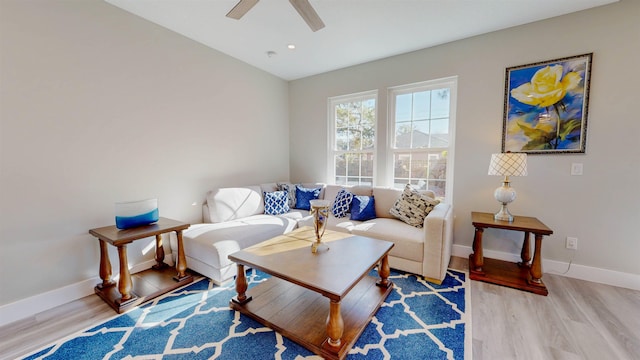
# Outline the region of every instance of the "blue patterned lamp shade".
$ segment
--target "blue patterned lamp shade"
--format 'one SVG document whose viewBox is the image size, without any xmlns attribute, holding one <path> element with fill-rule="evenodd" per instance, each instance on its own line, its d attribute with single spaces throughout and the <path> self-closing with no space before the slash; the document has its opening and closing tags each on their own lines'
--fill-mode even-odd
<svg viewBox="0 0 640 360">
<path fill-rule="evenodd" d="M 158 204 L 158 199 L 147 199 L 145 200 L 126 202 L 119 202 L 115 203 L 115 213 L 116 227 L 119 229 L 126 229 L 150 224 L 158 221 L 159 217 Z"/>
</svg>

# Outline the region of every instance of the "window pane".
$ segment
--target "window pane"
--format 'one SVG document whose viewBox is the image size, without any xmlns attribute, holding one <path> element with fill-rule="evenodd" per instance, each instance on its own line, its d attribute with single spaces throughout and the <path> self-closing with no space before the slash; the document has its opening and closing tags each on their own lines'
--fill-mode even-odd
<svg viewBox="0 0 640 360">
<path fill-rule="evenodd" d="M 431 119 L 440 118 L 449 118 L 450 100 L 450 91 L 447 87 L 443 89 L 433 90 L 431 98 L 432 103 L 431 114 Z"/>
<path fill-rule="evenodd" d="M 445 181 L 433 181 L 433 180 L 428 182 L 428 190 L 430 190 L 434 192 L 437 198 L 443 198 L 445 195 Z"/>
<path fill-rule="evenodd" d="M 350 176 L 359 176 L 360 174 L 360 160 L 359 155 L 355 154 L 348 154 L 347 159 L 347 175 Z"/>
<path fill-rule="evenodd" d="M 395 116 L 396 122 L 409 121 L 411 120 L 412 108 L 412 94 L 403 94 L 401 95 L 397 95 L 396 97 Z"/>
<path fill-rule="evenodd" d="M 394 179 L 408 179 L 410 175 L 411 159 L 411 153 L 395 153 L 394 156 Z"/>
<path fill-rule="evenodd" d="M 352 128 L 348 130 L 348 150 L 360 150 L 361 148 L 361 144 L 360 131 Z"/>
<path fill-rule="evenodd" d="M 413 120 L 428 119 L 430 110 L 430 91 L 424 91 L 422 92 L 417 92 L 413 94 Z"/>
<path fill-rule="evenodd" d="M 429 147 L 429 135 L 430 131 L 429 127 L 430 125 L 428 120 L 421 121 L 415 121 L 413 126 L 414 130 L 412 134 L 412 144 L 411 148 L 425 148 Z"/>
<path fill-rule="evenodd" d="M 410 177 L 413 179 L 426 179 L 428 171 L 427 168 L 428 164 L 427 153 L 413 153 L 411 157 L 411 172 Z"/>
<path fill-rule="evenodd" d="M 338 176 L 345 176 L 346 174 L 346 163 L 344 155 L 337 155 L 334 157 L 335 171 L 335 175 Z"/>
<path fill-rule="evenodd" d="M 373 176 L 373 155 L 369 154 L 362 154 L 361 157 L 361 176 L 364 177 L 368 177 L 372 178 Z"/>
<path fill-rule="evenodd" d="M 411 123 L 403 122 L 405 123 L 396 123 L 395 135 L 395 147 L 401 149 L 407 149 L 411 147 L 412 133 L 412 127 Z"/>
<path fill-rule="evenodd" d="M 347 106 L 344 104 L 340 104 L 335 107 L 335 114 L 336 128 L 344 128 L 348 126 L 348 116 L 349 114 Z"/>
<path fill-rule="evenodd" d="M 336 140 L 335 149 L 338 150 L 345 151 L 343 150 L 348 150 L 348 132 L 347 128 L 338 128 L 336 131 Z"/>
<path fill-rule="evenodd" d="M 428 179 L 432 180 L 433 179 L 437 179 L 446 180 L 446 158 L 435 154 L 430 154 Z"/>
</svg>

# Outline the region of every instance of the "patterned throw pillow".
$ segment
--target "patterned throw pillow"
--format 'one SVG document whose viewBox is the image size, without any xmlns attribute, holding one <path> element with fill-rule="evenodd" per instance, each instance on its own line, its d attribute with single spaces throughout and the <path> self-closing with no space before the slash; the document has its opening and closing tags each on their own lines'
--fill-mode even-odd
<svg viewBox="0 0 640 360">
<path fill-rule="evenodd" d="M 352 201 L 351 210 L 351 215 L 350 219 L 353 220 L 364 221 L 377 218 L 376 217 L 374 196 L 354 196 Z"/>
<path fill-rule="evenodd" d="M 300 209 L 306 210 L 310 210 L 310 200 L 318 199 L 321 189 L 322 188 L 305 188 L 299 185 L 296 185 L 296 204 L 295 208 Z"/>
<path fill-rule="evenodd" d="M 352 200 L 354 195 L 345 189 L 340 189 L 335 198 L 332 208 L 332 212 L 335 217 L 340 218 L 345 217 L 349 211 L 351 206 Z"/>
<path fill-rule="evenodd" d="M 264 196 L 265 208 L 264 213 L 268 215 L 278 215 L 286 213 L 290 210 L 288 203 L 288 195 L 286 191 L 277 191 L 273 192 L 264 192 Z"/>
<path fill-rule="evenodd" d="M 412 188 L 410 184 L 407 184 L 401 196 L 390 210 L 390 214 L 408 224 L 419 228 L 423 228 L 424 219 L 435 206 L 441 202 L 419 192 L 419 191 Z"/>
<path fill-rule="evenodd" d="M 288 193 L 288 202 L 289 208 L 295 208 L 296 204 L 296 192 L 295 187 L 293 184 L 289 183 L 277 183 L 277 190 L 280 191 L 287 191 Z"/>
</svg>

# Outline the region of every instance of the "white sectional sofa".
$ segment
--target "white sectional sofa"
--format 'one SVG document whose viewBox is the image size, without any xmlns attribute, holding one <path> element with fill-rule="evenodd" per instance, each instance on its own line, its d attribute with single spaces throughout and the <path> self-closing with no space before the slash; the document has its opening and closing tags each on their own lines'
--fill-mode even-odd
<svg viewBox="0 0 640 360">
<path fill-rule="evenodd" d="M 222 283 L 233 278 L 236 273 L 236 266 L 228 258 L 229 254 L 305 225 L 312 226 L 313 220 L 308 211 L 292 208 L 289 212 L 278 215 L 266 215 L 263 193 L 278 191 L 278 184 L 270 183 L 253 186 L 215 189 L 208 192 L 206 202 L 203 206 L 203 223 L 193 225 L 183 232 L 183 241 L 188 267 L 210 278 L 217 283 Z M 453 215 L 452 207 L 444 202 L 436 205 L 426 217 L 422 228 L 412 226 L 396 218 L 389 212 L 402 193 L 403 189 L 365 186 L 345 187 L 353 195 L 373 196 L 375 208 L 376 218 L 365 221 L 350 220 L 349 214 L 341 219 L 331 215 L 327 225 L 327 229 L 391 241 L 395 244 L 389 255 L 390 267 L 424 276 L 427 281 L 439 283 L 444 279 L 451 255 L 452 243 Z M 301 184 L 304 188 L 321 188 L 319 198 L 333 201 L 343 185 Z M 171 239 L 172 254 L 176 254 L 176 240 L 173 233 Z M 295 185 L 289 184 L 291 188 L 295 189 Z M 428 195 L 434 195 L 430 192 L 424 192 Z"/>
</svg>

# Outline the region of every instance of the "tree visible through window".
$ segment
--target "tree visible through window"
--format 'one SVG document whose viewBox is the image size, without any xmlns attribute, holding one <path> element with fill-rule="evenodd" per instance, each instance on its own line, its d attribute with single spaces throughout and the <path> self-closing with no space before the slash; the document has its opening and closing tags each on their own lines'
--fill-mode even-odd
<svg viewBox="0 0 640 360">
<path fill-rule="evenodd" d="M 333 162 L 333 172 L 332 177 L 336 184 L 347 184 L 351 185 L 364 184 L 373 185 L 376 126 L 376 92 L 370 92 L 361 94 L 348 96 L 331 98 L 330 103 L 332 127 L 331 155 Z"/>
</svg>

